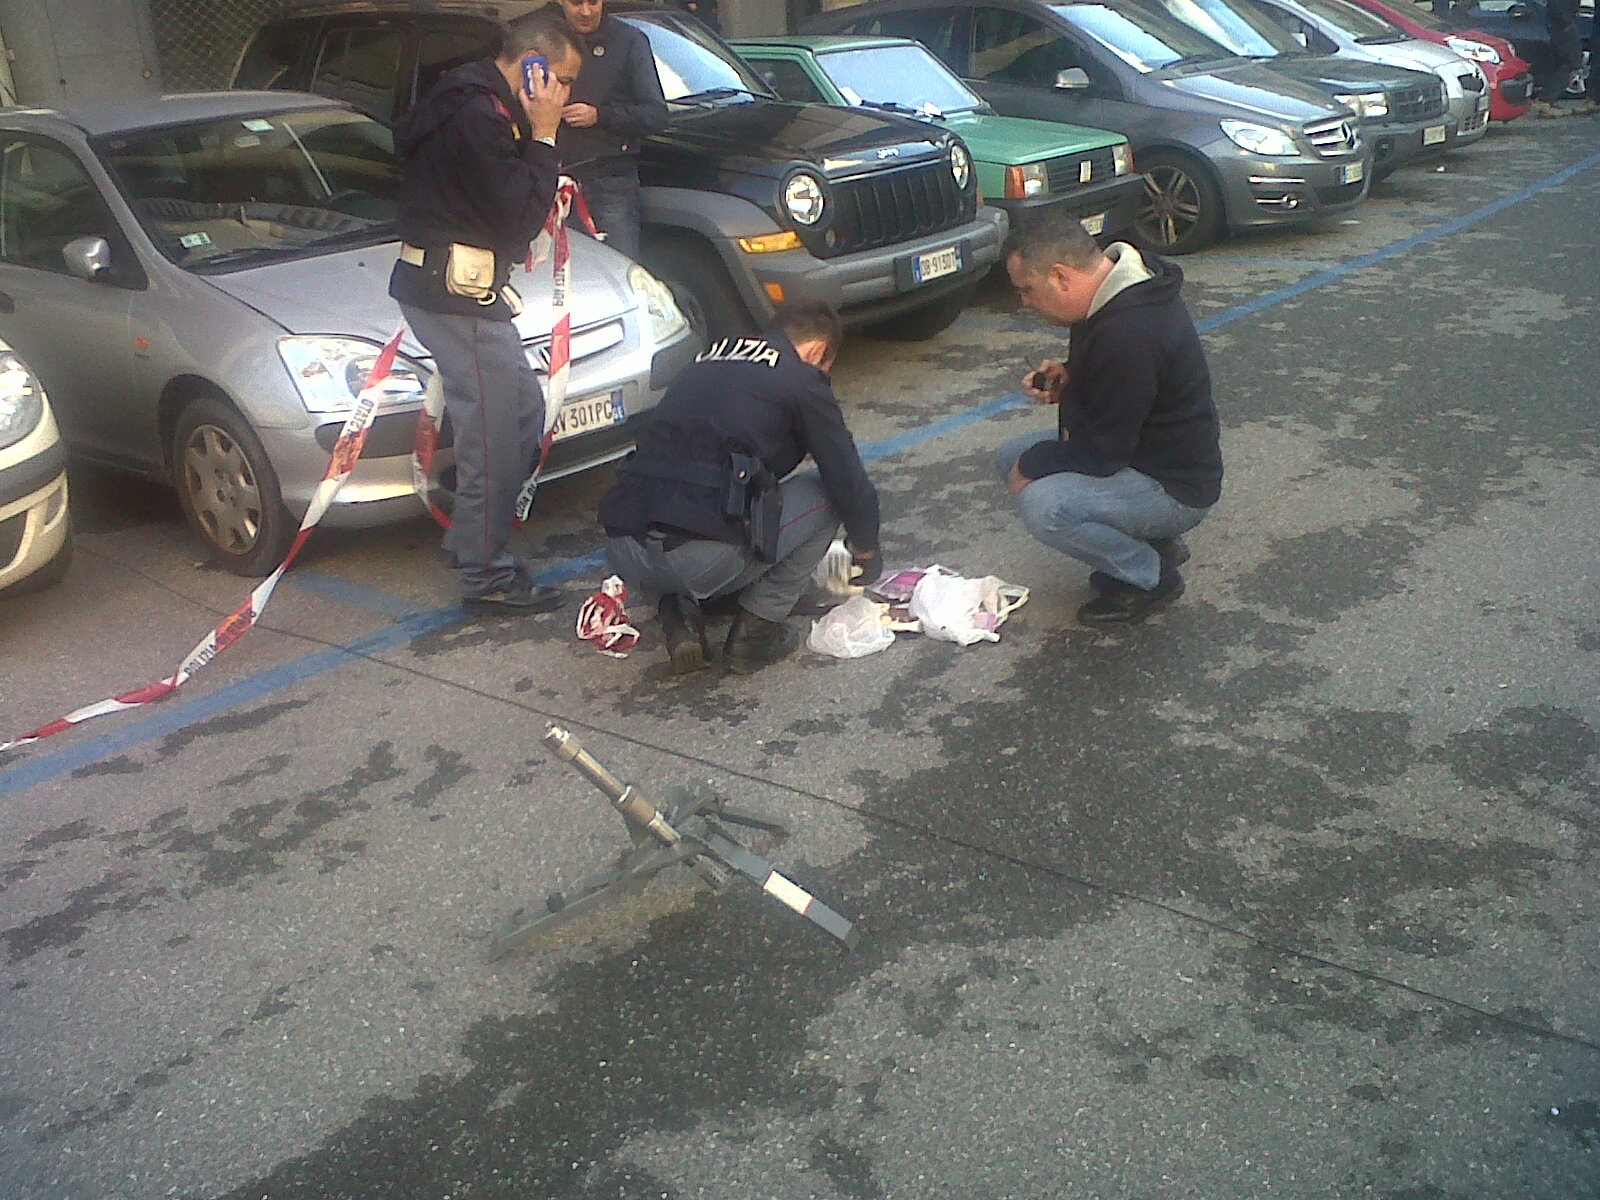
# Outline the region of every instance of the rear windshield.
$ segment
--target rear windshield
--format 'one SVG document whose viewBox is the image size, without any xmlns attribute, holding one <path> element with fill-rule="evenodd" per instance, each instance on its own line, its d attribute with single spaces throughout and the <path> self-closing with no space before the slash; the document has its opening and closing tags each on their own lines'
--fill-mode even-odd
<svg viewBox="0 0 1600 1200">
<path fill-rule="evenodd" d="M 346 109 L 329 107 L 221 119 L 98 138 L 93 145 L 151 240 L 175 263 L 195 271 L 226 270 L 347 245 L 369 244 L 392 238 L 398 203 L 399 168 L 388 127 Z"/>
</svg>

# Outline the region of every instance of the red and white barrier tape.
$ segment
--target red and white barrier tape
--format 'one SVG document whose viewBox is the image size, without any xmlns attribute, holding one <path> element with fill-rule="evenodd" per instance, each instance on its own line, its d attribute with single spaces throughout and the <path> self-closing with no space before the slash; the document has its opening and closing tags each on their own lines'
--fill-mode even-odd
<svg viewBox="0 0 1600 1200">
<path fill-rule="evenodd" d="M 155 683 L 73 711 L 19 737 L 0 744 L 0 754 L 47 738 L 88 720 L 165 700 L 257 623 L 277 585 L 352 472 L 362 452 L 380 400 L 381 385 L 391 371 L 403 333 L 403 326 L 381 350 L 330 454 L 329 464 L 306 512 L 296 536 L 281 564 L 189 652 L 172 674 Z"/>
<path fill-rule="evenodd" d="M 544 227 L 531 249 L 525 268 L 529 273 L 548 256 L 552 262 L 553 278 L 550 347 L 545 394 L 545 405 L 540 456 L 518 494 L 515 518 L 518 524 L 525 522 L 531 512 L 539 480 L 567 394 L 571 360 L 570 247 L 566 221 L 573 209 L 591 235 L 597 230 L 576 181 L 563 175 Z M 442 388 L 430 387 L 425 395 L 412 454 L 412 485 L 420 500 L 441 527 L 450 528 L 450 518 L 435 501 L 432 477 L 444 407 Z"/>
<path fill-rule="evenodd" d="M 620 659 L 636 645 L 641 635 L 639 630 L 631 625 L 625 606 L 627 594 L 626 585 L 619 576 L 611 575 L 604 580 L 600 589 L 590 596 L 580 608 L 576 621 L 576 634 L 581 639 L 591 642 L 599 652 Z"/>
</svg>

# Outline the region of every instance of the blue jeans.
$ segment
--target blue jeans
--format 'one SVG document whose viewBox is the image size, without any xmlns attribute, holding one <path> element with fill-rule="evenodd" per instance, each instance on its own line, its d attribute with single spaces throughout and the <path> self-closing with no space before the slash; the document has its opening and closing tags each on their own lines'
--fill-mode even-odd
<svg viewBox="0 0 1600 1200">
<path fill-rule="evenodd" d="M 1188 507 L 1174 500 L 1155 479 L 1128 467 L 1107 478 L 1062 472 L 1031 481 L 1017 498 L 1024 525 L 1037 540 L 1119 580 L 1147 589 L 1154 588 L 1160 577 L 1160 559 L 1149 540 L 1175 538 L 1199 524 L 1210 509 Z M 1024 452 L 1037 443 L 1057 440 L 1058 434 L 1034 432 L 1010 439 L 997 451 L 996 464 L 1003 479 L 1007 477 Z"/>
</svg>

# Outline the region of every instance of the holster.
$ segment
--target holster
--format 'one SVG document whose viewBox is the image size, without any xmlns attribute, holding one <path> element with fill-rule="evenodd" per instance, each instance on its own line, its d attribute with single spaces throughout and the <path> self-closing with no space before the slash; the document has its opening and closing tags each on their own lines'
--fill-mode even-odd
<svg viewBox="0 0 1600 1200">
<path fill-rule="evenodd" d="M 757 456 L 736 451 L 729 453 L 726 466 L 719 469 L 692 462 L 666 462 L 640 459 L 637 455 L 630 456 L 623 468 L 624 474 L 673 480 L 715 489 L 718 495 L 719 515 L 726 521 L 738 523 L 743 532 L 746 545 L 759 561 L 770 564 L 777 561 L 778 538 L 781 525 L 782 495 L 778 479 Z"/>
</svg>

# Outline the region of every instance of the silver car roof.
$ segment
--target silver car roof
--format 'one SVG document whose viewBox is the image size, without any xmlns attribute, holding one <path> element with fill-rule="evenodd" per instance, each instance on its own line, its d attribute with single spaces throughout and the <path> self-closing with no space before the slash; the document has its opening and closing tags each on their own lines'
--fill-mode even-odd
<svg viewBox="0 0 1600 1200">
<path fill-rule="evenodd" d="M 15 107 L 0 109 L 0 126 L 41 129 L 56 123 L 68 123 L 92 137 L 210 120 L 252 116 L 299 109 L 343 106 L 327 98 L 303 93 L 272 91 L 217 91 L 150 96 L 124 95 L 88 99 L 55 109 Z"/>
</svg>

